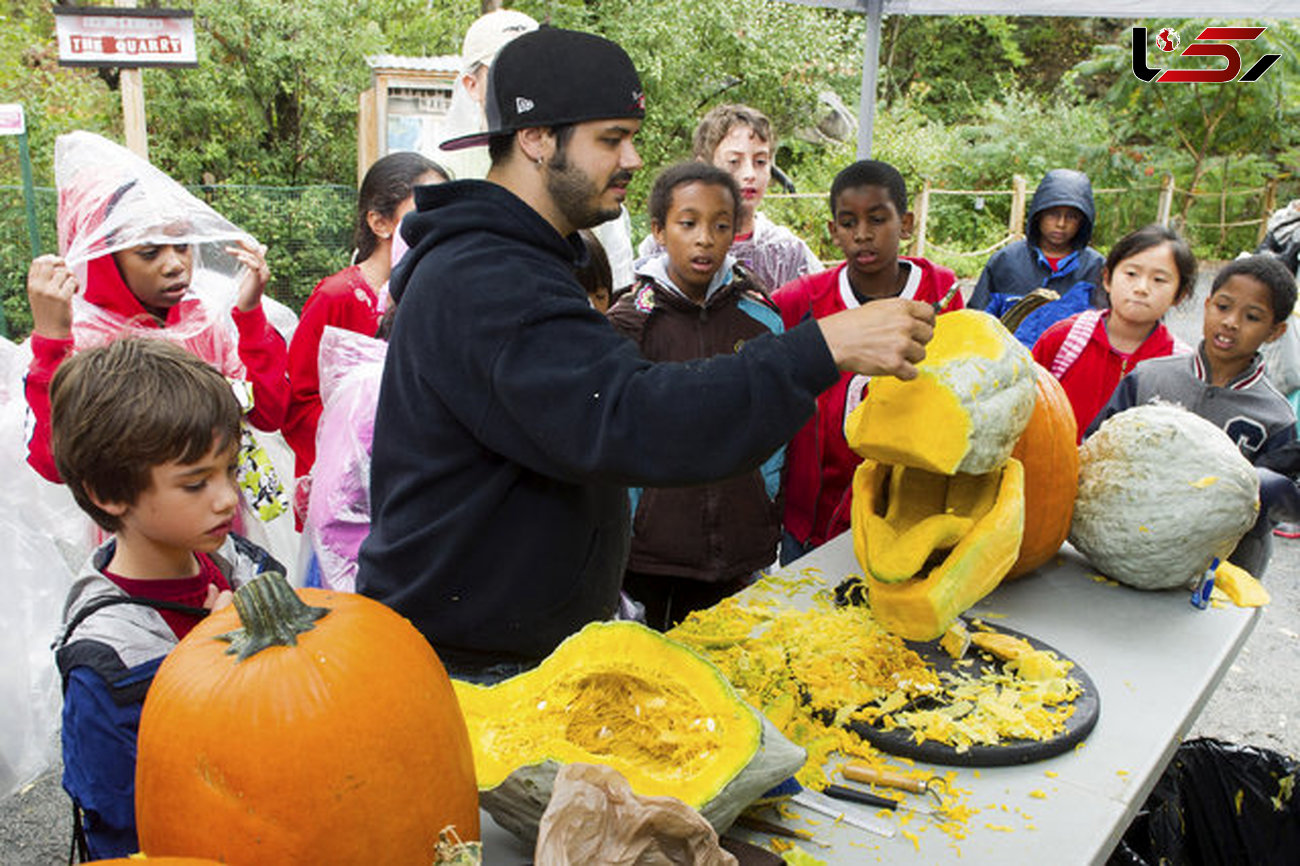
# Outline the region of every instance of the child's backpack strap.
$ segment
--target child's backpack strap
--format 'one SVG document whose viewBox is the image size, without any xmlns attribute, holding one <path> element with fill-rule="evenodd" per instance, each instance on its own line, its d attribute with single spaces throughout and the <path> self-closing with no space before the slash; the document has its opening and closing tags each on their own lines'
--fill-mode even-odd
<svg viewBox="0 0 1300 866">
<path fill-rule="evenodd" d="M 1081 355 L 1103 314 L 1101 310 L 1092 309 L 1082 312 L 1077 316 L 1061 346 L 1052 361 L 1050 372 L 1058 381 Z"/>
</svg>

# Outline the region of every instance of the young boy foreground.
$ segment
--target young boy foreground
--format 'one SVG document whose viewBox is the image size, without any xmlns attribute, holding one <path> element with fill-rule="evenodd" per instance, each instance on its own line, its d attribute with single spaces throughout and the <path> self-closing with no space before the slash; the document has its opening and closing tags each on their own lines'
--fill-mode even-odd
<svg viewBox="0 0 1300 866">
<path fill-rule="evenodd" d="M 81 508 L 114 537 L 95 550 L 69 591 L 55 657 L 65 683 L 62 738 L 65 787 L 80 813 L 87 853 L 93 859 L 123 856 L 138 851 L 134 814 L 134 779 L 137 731 L 144 696 L 162 659 L 207 612 L 229 602 L 231 591 L 265 568 L 283 569 L 261 549 L 230 533 L 240 499 L 234 476 L 240 437 L 240 408 L 229 382 L 206 362 L 161 339 L 123 339 L 76 354 L 60 366 L 51 384 L 53 454 L 57 468 Z"/>
</svg>

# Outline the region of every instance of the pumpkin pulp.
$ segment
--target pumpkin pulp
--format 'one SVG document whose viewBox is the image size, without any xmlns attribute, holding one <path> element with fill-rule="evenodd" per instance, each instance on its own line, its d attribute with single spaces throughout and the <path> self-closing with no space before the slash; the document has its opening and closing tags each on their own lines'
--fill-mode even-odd
<svg viewBox="0 0 1300 866">
<path fill-rule="evenodd" d="M 477 779 L 481 791 L 496 788 L 516 769 L 547 761 L 601 763 L 618 769 L 640 795 L 674 796 L 697 808 L 709 801 L 749 762 L 761 744 L 761 722 L 714 667 L 692 651 L 636 623 L 592 623 L 565 641 L 536 668 L 490 687 L 453 682 L 471 735 Z"/>
</svg>

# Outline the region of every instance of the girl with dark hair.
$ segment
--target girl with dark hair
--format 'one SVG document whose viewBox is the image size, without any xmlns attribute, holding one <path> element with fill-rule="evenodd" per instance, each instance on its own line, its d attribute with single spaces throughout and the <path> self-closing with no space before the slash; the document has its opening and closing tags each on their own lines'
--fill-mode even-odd
<svg viewBox="0 0 1300 866">
<path fill-rule="evenodd" d="M 1032 347 L 1033 357 L 1060 381 L 1075 411 L 1078 441 L 1098 413 L 1104 407 L 1121 378 L 1141 360 L 1190 352 L 1191 348 L 1177 340 L 1161 321 L 1168 309 L 1193 295 L 1198 264 L 1187 242 L 1169 227 L 1153 224 L 1125 235 L 1112 247 L 1102 272 L 1102 283 L 1109 300 L 1109 310 L 1090 309 L 1050 326 Z"/>
<path fill-rule="evenodd" d="M 322 409 L 318 355 L 322 333 L 327 325 L 373 336 L 384 310 L 380 291 L 386 286 L 396 253 L 404 250 L 396 233 L 402 218 L 413 208 L 413 187 L 447 181 L 446 173 L 438 164 L 415 152 L 396 152 L 377 160 L 366 173 L 359 190 L 355 235 L 356 251 L 353 264 L 319 282 L 304 306 L 288 352 L 290 400 L 282 432 L 295 454 L 295 478 L 301 479 L 308 475 L 315 460 L 317 427 Z M 301 516 L 305 503 L 305 489 L 295 495 L 295 510 Z"/>
</svg>

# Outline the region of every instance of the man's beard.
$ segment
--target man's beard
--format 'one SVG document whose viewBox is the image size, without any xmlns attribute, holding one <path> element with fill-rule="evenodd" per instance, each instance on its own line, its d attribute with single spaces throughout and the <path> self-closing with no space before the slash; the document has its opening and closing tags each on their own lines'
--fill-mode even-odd
<svg viewBox="0 0 1300 866">
<path fill-rule="evenodd" d="M 570 164 L 564 151 L 560 150 L 549 160 L 546 184 L 547 189 L 557 208 L 574 229 L 591 228 L 619 216 L 621 211 L 618 203 L 608 207 L 601 207 L 600 198 L 605 189 L 598 188 L 591 178 L 575 166 Z M 616 180 L 625 182 L 631 179 L 631 172 L 621 171 L 610 177 L 606 185 Z"/>
</svg>

